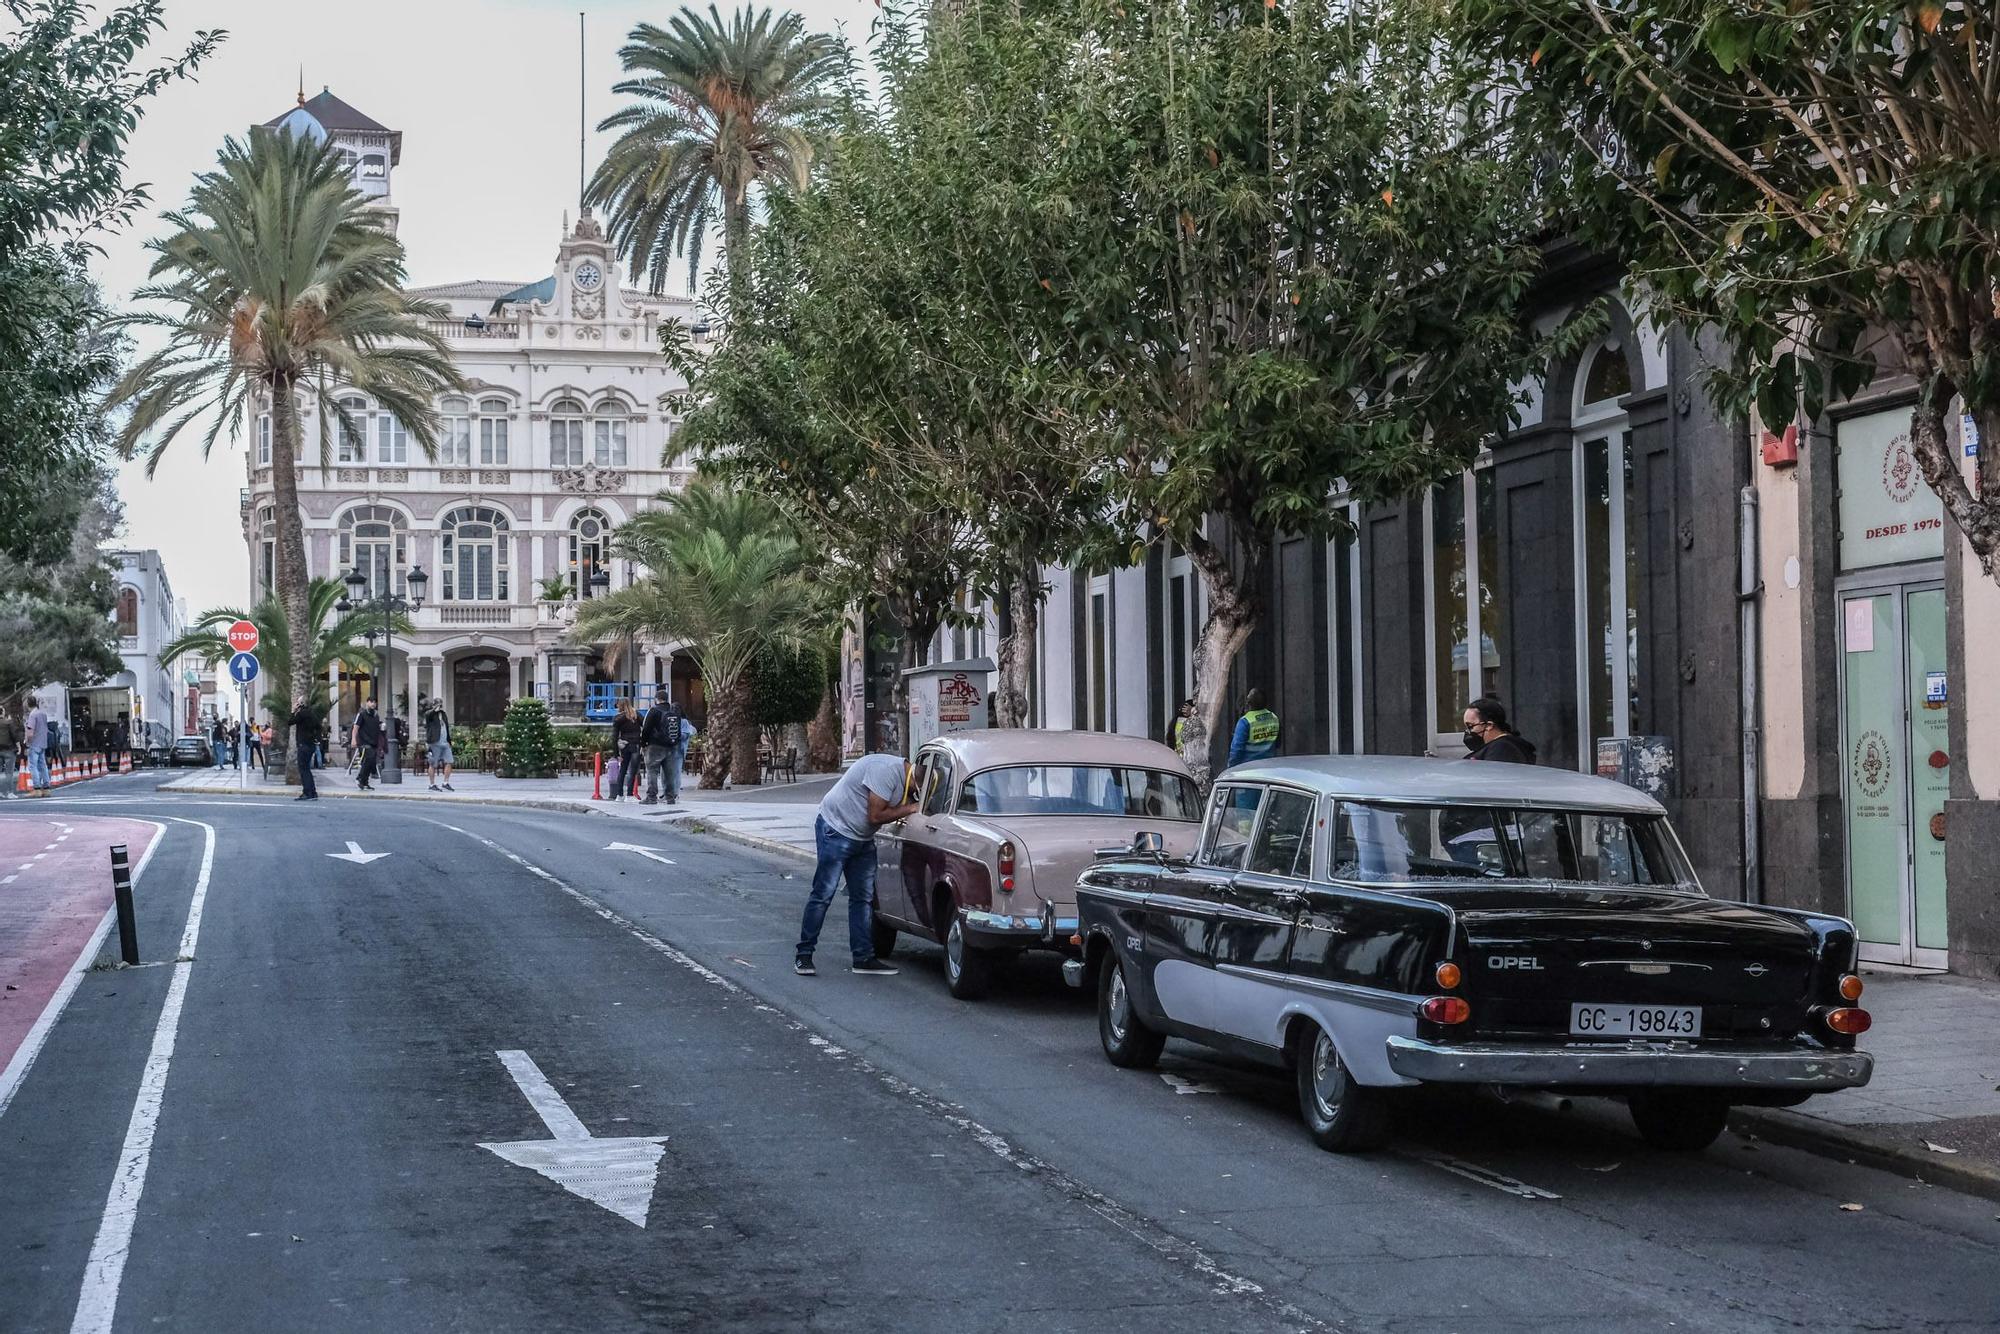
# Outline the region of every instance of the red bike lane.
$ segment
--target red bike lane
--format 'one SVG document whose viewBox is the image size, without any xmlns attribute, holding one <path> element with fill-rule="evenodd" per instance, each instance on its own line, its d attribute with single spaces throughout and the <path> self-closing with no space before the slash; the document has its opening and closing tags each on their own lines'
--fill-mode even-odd
<svg viewBox="0 0 2000 1334">
<path fill-rule="evenodd" d="M 108 846 L 126 844 L 131 864 L 136 869 L 159 831 L 151 824 L 134 820 L 58 814 L 14 815 L 0 816 L 0 1070 L 5 1070 L 51 1000 L 63 986 L 113 901 Z"/>
</svg>

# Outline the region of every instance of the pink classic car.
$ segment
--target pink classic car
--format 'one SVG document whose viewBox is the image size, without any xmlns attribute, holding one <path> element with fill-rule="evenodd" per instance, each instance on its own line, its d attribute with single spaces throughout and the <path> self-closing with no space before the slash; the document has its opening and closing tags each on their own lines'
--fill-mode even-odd
<svg viewBox="0 0 2000 1334">
<path fill-rule="evenodd" d="M 1198 840 L 1203 803 L 1185 765 L 1168 747 L 1142 738 L 1094 732 L 1001 729 L 959 733 L 935 739 L 918 751 L 910 786 L 920 812 L 879 831 L 875 949 L 887 956 L 901 931 L 944 945 L 946 982 L 953 996 L 971 1000 L 986 991 L 998 958 L 1032 948 L 1069 951 L 1077 923 L 1076 878 L 1105 850 L 1128 851 L 1141 833 L 1157 835 L 1165 856 L 1190 857 Z"/>
</svg>

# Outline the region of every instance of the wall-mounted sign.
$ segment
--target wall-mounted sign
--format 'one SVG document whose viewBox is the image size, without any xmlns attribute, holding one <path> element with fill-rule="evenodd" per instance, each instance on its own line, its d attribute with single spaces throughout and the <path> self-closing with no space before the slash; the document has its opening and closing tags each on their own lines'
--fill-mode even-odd
<svg viewBox="0 0 2000 1334">
<path fill-rule="evenodd" d="M 1943 550 L 1942 504 L 1923 479 L 1909 440 L 1910 412 L 1904 407 L 1842 421 L 1838 429 L 1838 471 L 1841 567 L 1850 570 L 1941 557 Z"/>
</svg>

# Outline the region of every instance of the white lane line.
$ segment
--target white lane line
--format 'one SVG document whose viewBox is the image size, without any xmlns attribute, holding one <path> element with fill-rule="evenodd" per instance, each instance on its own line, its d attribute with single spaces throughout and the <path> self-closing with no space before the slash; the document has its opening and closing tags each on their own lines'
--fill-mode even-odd
<svg viewBox="0 0 2000 1334">
<path fill-rule="evenodd" d="M 1409 1151 L 1405 1155 L 1491 1188 L 1523 1198 L 1553 1200 L 1562 1199 L 1561 1195 L 1520 1181 L 1481 1165 L 1439 1154 Z"/>
<path fill-rule="evenodd" d="M 3 1116 L 64 1007 L 95 959 L 114 920 L 114 909 L 108 906 L 66 978 L 56 990 L 0 1075 L 0 1116 Z M 134 820 L 153 827 L 156 832 L 133 871 L 133 881 L 136 888 L 153 855 L 165 838 L 164 824 L 149 820 Z"/>
<path fill-rule="evenodd" d="M 76 1314 L 71 1327 L 72 1334 L 108 1334 L 112 1327 L 122 1278 L 146 1176 L 214 862 L 216 835 L 213 825 L 171 817 L 181 823 L 196 825 L 205 831 L 205 846 L 175 967 L 156 1030 L 103 1215 L 86 1266 Z"/>
<path fill-rule="evenodd" d="M 1175 1264 L 1189 1270 L 1217 1294 L 1253 1300 L 1300 1329 L 1322 1331 L 1333 1328 L 1325 1320 L 1268 1293 L 1260 1284 L 1227 1270 L 1203 1249 L 1140 1215 L 1049 1162 L 1012 1146 L 1004 1137 L 964 1114 L 963 1109 L 857 1056 L 850 1067 L 878 1080 L 887 1090 L 970 1137 L 977 1144 L 1021 1172 L 1045 1178 L 1054 1189 Z M 754 1001 L 756 1009 L 777 1012 L 794 1032 L 806 1033 L 813 1048 L 826 1057 L 846 1061 L 849 1052 L 812 1032 L 806 1023 L 756 999 L 755 995 L 543 869 L 481 835 L 424 816 L 428 822 L 473 839 L 546 882 L 690 972 L 736 996 Z"/>
<path fill-rule="evenodd" d="M 14 874 L 10 874 L 0 880 L 0 885 L 13 883 L 18 877 L 18 873 Z"/>
</svg>

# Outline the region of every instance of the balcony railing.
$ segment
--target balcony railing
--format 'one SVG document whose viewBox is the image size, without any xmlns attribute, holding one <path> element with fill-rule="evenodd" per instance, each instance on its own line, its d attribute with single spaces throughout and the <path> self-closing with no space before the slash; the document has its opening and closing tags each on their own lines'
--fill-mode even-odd
<svg viewBox="0 0 2000 1334">
<path fill-rule="evenodd" d="M 511 319 L 487 319 L 476 315 L 461 318 L 425 321 L 431 331 L 450 341 L 513 340 L 519 337 L 519 321 Z"/>
<path fill-rule="evenodd" d="M 532 616 L 532 608 L 520 608 L 508 603 L 453 603 L 435 605 L 430 609 L 436 612 L 438 625 L 453 626 L 505 626 L 515 624 L 521 612 Z"/>
<path fill-rule="evenodd" d="M 603 721 L 615 717 L 620 703 L 627 699 L 633 700 L 637 710 L 642 713 L 650 708 L 662 687 L 652 682 L 590 682 L 583 685 L 580 716 L 588 720 Z M 552 694 L 549 682 L 539 682 L 534 687 L 535 696 L 549 703 L 554 716 L 579 717 L 574 686 L 560 687 Z"/>
</svg>

